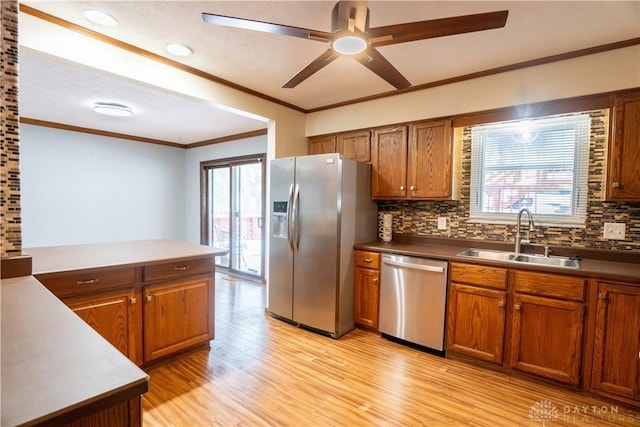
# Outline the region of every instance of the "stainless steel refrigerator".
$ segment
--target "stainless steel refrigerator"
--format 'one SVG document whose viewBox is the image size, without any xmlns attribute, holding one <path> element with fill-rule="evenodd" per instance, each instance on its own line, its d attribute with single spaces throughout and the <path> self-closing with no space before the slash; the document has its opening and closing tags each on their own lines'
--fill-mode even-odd
<svg viewBox="0 0 640 427">
<path fill-rule="evenodd" d="M 354 281 L 354 263 L 353 244 L 375 240 L 377 233 L 377 204 L 370 199 L 370 165 L 354 161 L 337 154 L 322 154 L 271 160 L 270 169 L 270 207 L 271 221 L 268 294 L 269 311 L 274 315 L 291 322 L 337 338 L 353 329 Z"/>
</svg>

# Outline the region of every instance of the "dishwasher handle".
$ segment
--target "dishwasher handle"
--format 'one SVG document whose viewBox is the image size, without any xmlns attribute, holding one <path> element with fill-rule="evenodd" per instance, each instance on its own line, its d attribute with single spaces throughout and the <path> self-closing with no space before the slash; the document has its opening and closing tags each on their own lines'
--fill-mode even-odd
<svg viewBox="0 0 640 427">
<path fill-rule="evenodd" d="M 444 267 L 418 264 L 399 261 L 396 261 L 385 259 L 384 258 L 383 263 L 385 264 L 394 266 L 407 268 L 420 270 L 439 273 L 444 273 Z"/>
</svg>

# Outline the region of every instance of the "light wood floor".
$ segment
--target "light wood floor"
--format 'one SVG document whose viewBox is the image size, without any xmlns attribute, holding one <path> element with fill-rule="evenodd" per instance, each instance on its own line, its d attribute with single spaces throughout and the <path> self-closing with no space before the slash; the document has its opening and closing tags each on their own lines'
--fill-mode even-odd
<svg viewBox="0 0 640 427">
<path fill-rule="evenodd" d="M 265 315 L 264 285 L 244 281 L 229 280 L 228 276 L 218 274 L 216 281 L 216 338 L 209 349 L 201 350 L 150 370 L 150 390 L 143 398 L 144 426 L 259 426 L 266 425 L 289 426 L 518 426 L 640 426 L 640 413 L 612 402 L 582 395 L 565 389 L 477 368 L 468 364 L 431 355 L 382 338 L 377 334 L 356 329 L 337 341 L 293 326 Z"/>
</svg>

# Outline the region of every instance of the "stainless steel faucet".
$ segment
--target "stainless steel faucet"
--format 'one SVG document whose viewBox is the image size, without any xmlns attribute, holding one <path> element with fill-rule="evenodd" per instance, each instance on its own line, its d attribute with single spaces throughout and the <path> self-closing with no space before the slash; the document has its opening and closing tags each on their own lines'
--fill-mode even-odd
<svg viewBox="0 0 640 427">
<path fill-rule="evenodd" d="M 530 236 L 530 232 L 535 230 L 534 227 L 535 226 L 532 215 L 528 208 L 522 208 L 518 213 L 516 227 L 515 246 L 514 253 L 521 253 L 521 243 L 527 244 L 531 244 Z M 523 213 L 527 213 L 528 219 L 528 223 L 527 238 L 524 240 L 522 240 L 520 232 L 522 215 Z"/>
</svg>

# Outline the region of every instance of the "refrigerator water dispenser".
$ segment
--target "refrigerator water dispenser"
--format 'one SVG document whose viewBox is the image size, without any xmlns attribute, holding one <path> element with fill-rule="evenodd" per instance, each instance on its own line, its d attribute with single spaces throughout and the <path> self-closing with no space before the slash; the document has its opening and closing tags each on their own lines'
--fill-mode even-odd
<svg viewBox="0 0 640 427">
<path fill-rule="evenodd" d="M 279 238 L 288 238 L 288 212 L 287 214 L 288 202 L 286 201 L 273 201 L 272 228 L 272 236 Z"/>
</svg>

